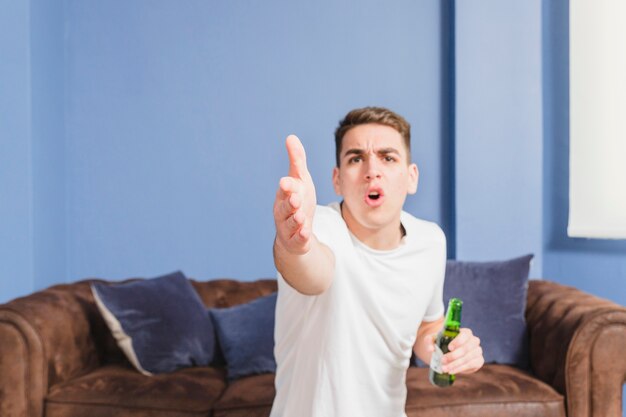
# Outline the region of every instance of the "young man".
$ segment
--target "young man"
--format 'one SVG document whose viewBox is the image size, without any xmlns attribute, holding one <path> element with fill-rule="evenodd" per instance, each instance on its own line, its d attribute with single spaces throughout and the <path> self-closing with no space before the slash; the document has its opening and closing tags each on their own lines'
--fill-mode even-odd
<svg viewBox="0 0 626 417">
<path fill-rule="evenodd" d="M 307 169 L 305 151 L 297 137 L 290 135 L 286 143 L 290 164 L 288 177 L 281 178 L 274 206 L 276 233 L 274 256 L 279 288 L 276 312 L 275 353 L 277 362 L 276 387 L 277 393 L 270 417 L 405 417 L 406 388 L 405 379 L 412 351 L 425 362 L 429 364 L 435 334 L 442 328 L 444 309 L 442 297 L 446 257 L 444 234 L 437 225 L 414 217 L 401 210 L 407 195 L 416 193 L 418 182 L 418 167 L 410 160 L 410 126 L 402 117 L 384 108 L 370 107 L 351 111 L 341 122 L 335 133 L 337 166 L 333 170 L 333 187 L 343 201 L 326 207 L 316 206 L 315 186 Z M 484 363 L 479 340 L 469 329 L 462 329 L 460 334 L 450 345 L 451 352 L 443 357 L 444 371 L 455 374 L 476 372 Z"/>
</svg>

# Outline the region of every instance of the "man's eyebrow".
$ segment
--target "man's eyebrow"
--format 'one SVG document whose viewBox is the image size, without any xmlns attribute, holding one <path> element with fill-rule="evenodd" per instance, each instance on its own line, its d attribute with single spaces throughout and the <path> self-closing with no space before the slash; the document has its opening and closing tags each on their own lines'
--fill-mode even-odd
<svg viewBox="0 0 626 417">
<path fill-rule="evenodd" d="M 363 149 L 355 148 L 351 148 L 353 149 L 348 149 L 344 154 L 343 156 L 345 157 L 349 155 L 360 155 L 364 154 L 364 150 Z"/>
<path fill-rule="evenodd" d="M 388 147 L 384 148 L 381 148 L 376 150 L 377 155 L 382 155 L 395 154 L 400 155 L 400 152 L 396 149 L 392 147 Z M 346 151 L 343 156 L 344 158 L 350 155 L 363 155 L 366 151 L 360 148 L 351 148 Z"/>
<path fill-rule="evenodd" d="M 382 148 L 375 151 L 379 154 L 383 154 L 384 155 L 394 153 L 399 155 L 400 153 L 397 149 L 390 147 L 386 148 Z"/>
</svg>

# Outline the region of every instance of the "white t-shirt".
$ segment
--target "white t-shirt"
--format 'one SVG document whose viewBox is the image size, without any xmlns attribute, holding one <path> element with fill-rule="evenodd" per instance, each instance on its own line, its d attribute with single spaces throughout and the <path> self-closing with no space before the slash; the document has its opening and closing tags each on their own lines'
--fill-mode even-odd
<svg viewBox="0 0 626 417">
<path fill-rule="evenodd" d="M 375 250 L 366 246 L 350 233 L 341 215 L 339 203 L 334 203 L 327 207 L 317 206 L 312 229 L 319 241 L 330 247 L 335 256 L 335 274 L 331 285 L 322 295 L 308 296 L 295 291 L 278 273 L 278 293 L 275 329 L 275 354 L 277 365 L 275 384 L 277 392 L 270 417 L 405 417 L 406 389 L 405 378 L 418 328 L 422 321 L 434 321 L 445 313 L 442 297 L 446 255 L 445 235 L 436 224 L 418 219 L 405 212 L 400 215 L 406 234 L 399 247 L 388 251 Z"/>
</svg>

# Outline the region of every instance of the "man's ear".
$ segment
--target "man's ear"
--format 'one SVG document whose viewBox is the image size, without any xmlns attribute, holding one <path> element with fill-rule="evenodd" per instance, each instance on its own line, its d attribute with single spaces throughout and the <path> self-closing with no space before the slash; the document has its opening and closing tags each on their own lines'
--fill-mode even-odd
<svg viewBox="0 0 626 417">
<path fill-rule="evenodd" d="M 414 163 L 409 166 L 409 181 L 408 194 L 415 194 L 417 191 L 419 179 L 419 171 L 417 165 Z"/>
<path fill-rule="evenodd" d="M 339 184 L 339 178 L 340 174 L 339 169 L 338 167 L 334 167 L 332 175 L 332 180 L 335 193 L 340 196 L 342 195 L 341 192 Z"/>
</svg>

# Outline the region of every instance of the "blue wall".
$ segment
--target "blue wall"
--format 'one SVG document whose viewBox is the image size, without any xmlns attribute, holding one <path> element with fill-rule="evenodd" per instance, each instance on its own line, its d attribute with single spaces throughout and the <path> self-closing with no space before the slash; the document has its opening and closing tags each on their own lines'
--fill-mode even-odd
<svg viewBox="0 0 626 417">
<path fill-rule="evenodd" d="M 543 92 L 544 110 L 544 151 L 545 155 L 544 190 L 544 275 L 566 284 L 574 286 L 626 305 L 626 240 L 608 240 L 569 238 L 566 234 L 569 204 L 569 83 L 569 3 L 565 0 L 543 2 L 543 66 L 544 88 Z"/>
<path fill-rule="evenodd" d="M 33 290 L 33 228 L 32 219 L 33 207 L 32 184 L 31 91 L 30 74 L 31 65 L 30 54 L 30 34 L 29 30 L 30 10 L 28 2 L 20 2 L 0 0 L 0 241 L 0 301 L 10 298 L 14 295 L 27 293 Z"/>
<path fill-rule="evenodd" d="M 30 78 L 31 100 L 31 161 L 32 217 L 33 239 L 32 246 L 33 260 L 32 279 L 34 288 L 43 288 L 66 278 L 66 226 L 65 129 L 64 94 L 65 90 L 64 57 L 65 50 L 64 39 L 64 13 L 63 2 L 52 2 L 45 0 L 31 0 L 30 5 L 30 53 L 31 61 Z"/>
<path fill-rule="evenodd" d="M 1 64 L 12 86 L 5 104 L 11 107 L 13 124 L 0 127 L 6 171 L 0 177 L 3 200 L 1 248 L 3 260 L 0 278 L 0 302 L 52 284 L 94 276 L 117 279 L 133 276 L 151 276 L 177 269 L 200 279 L 228 276 L 246 280 L 275 275 L 271 254 L 273 234 L 272 206 L 278 179 L 287 173 L 284 137 L 296 132 L 306 145 L 321 204 L 336 200 L 330 181 L 334 158 L 333 131 L 340 117 L 355 106 L 384 105 L 403 113 L 413 125 L 414 156 L 422 171 L 419 195 L 407 201 L 407 211 L 448 226 L 446 129 L 450 124 L 442 90 L 446 85 L 442 3 L 437 0 L 396 2 L 392 8 L 379 2 L 296 4 L 287 1 L 235 3 L 229 2 L 121 2 L 48 2 L 32 0 L 19 7 L 0 2 L 1 14 L 11 24 L 1 25 L 2 53 L 20 54 L 17 67 Z"/>
<path fill-rule="evenodd" d="M 506 259 L 528 253 L 535 253 L 530 273 L 531 277 L 542 277 L 542 143 L 541 0 L 510 1 L 484 0 L 477 2 L 456 2 L 455 17 L 455 80 L 456 102 L 455 112 L 456 222 L 456 254 L 459 259 L 482 260 Z"/>
</svg>

